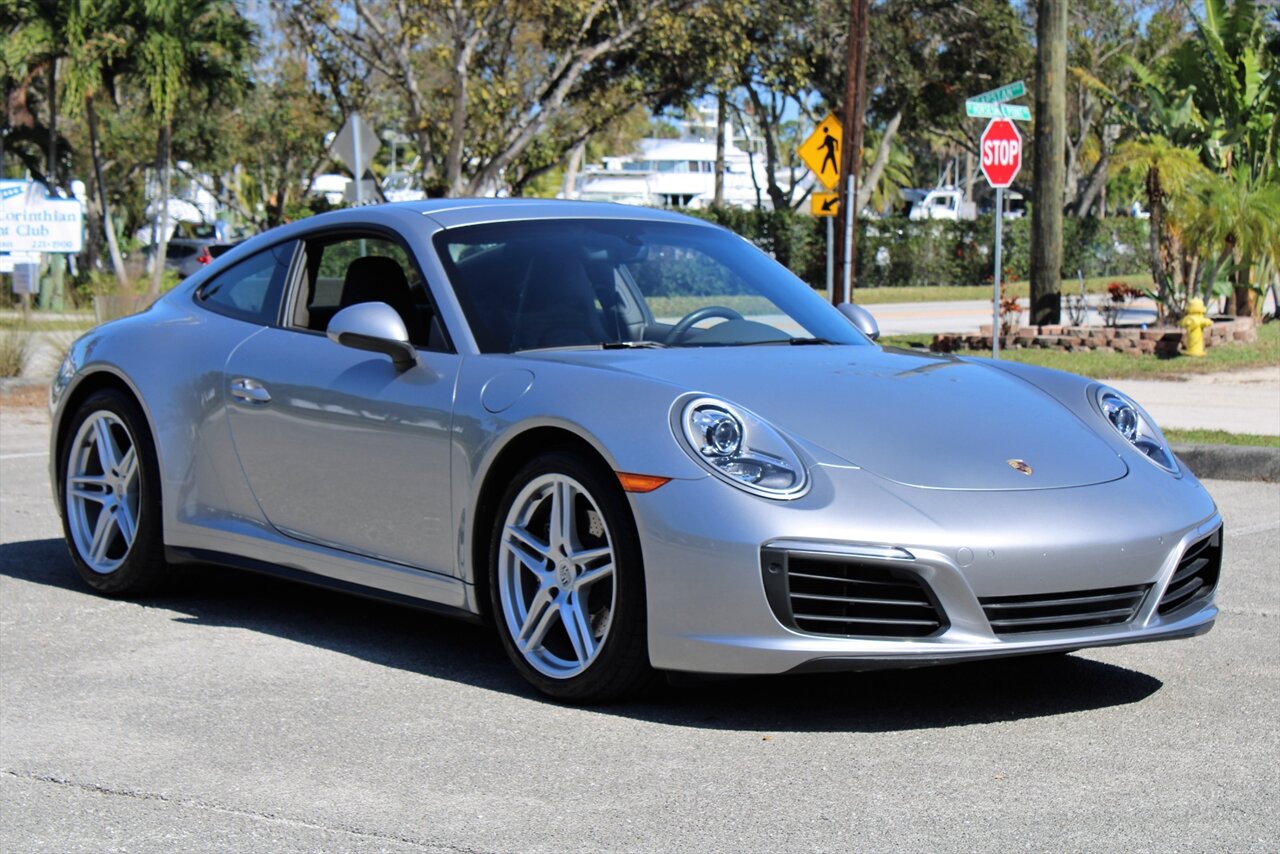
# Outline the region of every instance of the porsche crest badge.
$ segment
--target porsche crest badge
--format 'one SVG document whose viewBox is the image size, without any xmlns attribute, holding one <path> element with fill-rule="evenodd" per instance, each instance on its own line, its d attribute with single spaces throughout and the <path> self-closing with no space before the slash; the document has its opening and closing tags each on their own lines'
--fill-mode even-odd
<svg viewBox="0 0 1280 854">
<path fill-rule="evenodd" d="M 1031 476 L 1033 472 L 1032 467 L 1022 459 L 1008 459 L 1007 464 L 1013 469 L 1025 475 Z"/>
</svg>

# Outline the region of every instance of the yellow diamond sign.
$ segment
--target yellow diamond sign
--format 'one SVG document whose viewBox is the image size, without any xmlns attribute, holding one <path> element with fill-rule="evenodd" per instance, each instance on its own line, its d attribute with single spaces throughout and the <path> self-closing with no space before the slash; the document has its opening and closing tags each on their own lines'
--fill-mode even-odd
<svg viewBox="0 0 1280 854">
<path fill-rule="evenodd" d="M 835 189 L 839 183 L 842 137 L 842 126 L 833 114 L 828 114 L 809 137 L 800 146 L 797 151 L 798 155 L 814 173 L 821 183 L 829 189 Z"/>
</svg>

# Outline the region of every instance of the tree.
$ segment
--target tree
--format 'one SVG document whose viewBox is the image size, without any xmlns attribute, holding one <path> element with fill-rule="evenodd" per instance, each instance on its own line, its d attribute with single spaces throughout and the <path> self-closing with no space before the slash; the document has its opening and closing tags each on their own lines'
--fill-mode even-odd
<svg viewBox="0 0 1280 854">
<path fill-rule="evenodd" d="M 1009 0 L 882 0 L 871 5 L 867 84 L 870 100 L 868 108 L 868 143 L 857 203 L 860 209 L 868 203 L 883 174 L 895 157 L 895 146 L 906 144 L 906 160 L 925 176 L 957 152 L 977 153 L 982 124 L 965 118 L 965 98 L 1023 76 L 1031 57 L 1022 24 Z M 843 48 L 849 8 L 846 0 L 827 0 L 813 18 L 813 84 L 826 104 L 840 103 L 843 86 Z"/>
<path fill-rule="evenodd" d="M 124 4 L 118 0 L 82 0 L 71 8 L 66 24 L 68 50 L 66 79 L 67 83 L 66 101 L 74 114 L 82 110 L 86 118 L 90 153 L 93 169 L 97 212 L 101 219 L 101 228 L 108 246 L 112 267 L 119 284 L 123 286 L 127 278 L 106 186 L 98 120 L 95 102 L 114 91 L 116 79 L 128 61 L 132 40 L 127 26 Z"/>
<path fill-rule="evenodd" d="M 136 0 L 130 11 L 139 37 L 133 71 L 147 88 L 149 105 L 158 125 L 157 150 L 159 201 L 155 219 L 156 237 L 148 296 L 153 298 L 159 294 L 170 231 L 168 217 L 173 120 L 180 98 L 189 97 L 209 103 L 239 95 L 247 79 L 247 63 L 253 30 L 230 0 L 143 0 L 139 5 Z"/>
<path fill-rule="evenodd" d="M 1259 286 L 1271 283 L 1280 265 L 1280 183 L 1253 181 L 1246 166 L 1242 164 L 1225 174 L 1206 173 L 1196 181 L 1189 194 L 1184 231 L 1189 239 L 1207 252 L 1211 261 L 1203 275 L 1202 296 L 1206 298 L 1219 280 L 1219 273 L 1225 270 L 1234 281 L 1235 294 L 1250 287 L 1249 276 L 1258 267 L 1270 273 L 1257 276 Z"/>
<path fill-rule="evenodd" d="M 1074 0 L 1068 6 L 1068 78 L 1065 195 L 1071 215 L 1083 217 L 1094 211 L 1100 217 L 1105 216 L 1109 158 L 1118 140 L 1115 99 L 1104 94 L 1104 90 L 1124 99 L 1138 80 L 1127 60 L 1131 57 L 1146 65 L 1161 59 L 1185 39 L 1187 18 L 1182 0 Z"/>
<path fill-rule="evenodd" d="M 1149 247 L 1152 275 L 1157 287 L 1157 302 L 1162 322 L 1168 309 L 1179 315 L 1196 280 L 1195 260 L 1184 255 L 1178 218 L 1168 215 L 1171 204 L 1176 210 L 1194 183 L 1208 174 L 1194 152 L 1157 135 L 1150 135 L 1119 145 L 1111 161 L 1115 173 L 1136 172 L 1142 176 L 1149 214 Z"/>
<path fill-rule="evenodd" d="M 1030 286 L 1030 321 L 1032 325 L 1047 325 L 1060 323 L 1064 159 L 1066 136 L 1065 82 L 1066 62 L 1066 0 L 1038 0 L 1036 30 L 1035 124 L 1034 129 L 1033 192 Z"/>
<path fill-rule="evenodd" d="M 0 54 L 0 80 L 3 84 L 3 100 L 0 105 L 4 112 L 4 123 L 0 133 L 0 168 L 6 154 L 16 158 L 24 170 L 53 189 L 47 171 L 53 165 L 55 172 L 65 175 L 66 171 L 49 162 L 47 154 L 52 148 L 65 158 L 69 151 L 66 141 L 57 136 L 50 90 L 46 82 L 62 51 L 65 14 L 63 4 L 52 0 L 0 0 L 0 20 L 5 20 L 5 39 Z M 43 111 L 47 120 L 39 118 Z"/>
<path fill-rule="evenodd" d="M 399 125 L 415 142 L 420 180 L 430 193 L 456 195 L 477 195 L 523 184 L 561 163 L 576 145 L 641 102 L 658 108 L 683 96 L 706 70 L 704 39 L 715 30 L 714 3 L 707 0 L 535 0 L 510 5 L 490 0 L 455 0 L 431 4 L 412 4 L 399 0 L 304 0 L 276 6 L 311 54 L 347 112 L 385 95 L 378 123 Z"/>
<path fill-rule="evenodd" d="M 1186 182 L 1171 192 L 1169 163 L 1194 159 L 1203 170 L 1221 175 L 1238 185 L 1228 196 L 1259 190 L 1280 183 L 1280 169 L 1277 165 L 1277 136 L 1280 125 L 1280 64 L 1276 58 L 1280 36 L 1269 34 L 1253 1 L 1239 0 L 1229 6 L 1224 0 L 1206 0 L 1203 17 L 1192 13 L 1193 35 L 1150 69 L 1133 56 L 1126 59 L 1138 82 L 1134 89 L 1143 101 L 1125 100 L 1103 85 L 1094 87 L 1121 107 L 1118 113 L 1136 137 L 1118 171 L 1146 170 L 1149 197 L 1153 178 L 1162 199 L 1189 193 L 1192 176 L 1184 169 Z M 1152 244 L 1166 247 L 1159 256 L 1153 249 L 1152 269 L 1163 300 L 1197 284 L 1178 270 L 1199 269 L 1198 259 L 1185 260 L 1170 274 L 1167 263 L 1186 248 L 1171 230 L 1178 226 L 1177 218 L 1157 221 L 1153 210 Z M 1234 307 L 1238 314 L 1251 314 L 1255 280 L 1263 284 L 1269 249 L 1265 244 L 1239 248 L 1240 256 L 1255 259 L 1250 269 L 1235 267 Z M 1241 241 L 1255 241 L 1254 232 L 1224 224 L 1219 231 Z M 1219 212 L 1225 217 L 1233 216 L 1226 206 Z"/>
</svg>

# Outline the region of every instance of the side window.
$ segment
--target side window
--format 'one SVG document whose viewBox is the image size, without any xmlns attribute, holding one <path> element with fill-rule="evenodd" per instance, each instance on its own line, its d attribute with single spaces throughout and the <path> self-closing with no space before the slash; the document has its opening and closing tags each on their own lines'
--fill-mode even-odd
<svg viewBox="0 0 1280 854">
<path fill-rule="evenodd" d="M 391 239 L 373 236 L 349 236 L 308 241 L 306 245 L 307 269 L 290 326 L 323 332 L 336 312 L 352 305 L 373 301 L 387 303 L 402 317 L 412 344 L 437 351 L 450 349 L 417 266 L 403 247 Z"/>
<path fill-rule="evenodd" d="M 286 241 L 236 264 L 204 284 L 196 294 L 197 301 L 205 307 L 218 313 L 250 322 L 265 325 L 275 324 L 278 316 L 281 295 L 295 248 L 295 241 Z"/>
</svg>

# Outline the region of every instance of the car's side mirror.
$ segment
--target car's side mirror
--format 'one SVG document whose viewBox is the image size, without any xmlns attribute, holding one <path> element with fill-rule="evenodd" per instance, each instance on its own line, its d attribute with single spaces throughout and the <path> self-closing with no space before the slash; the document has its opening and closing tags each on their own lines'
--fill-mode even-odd
<svg viewBox="0 0 1280 854">
<path fill-rule="evenodd" d="M 856 328 L 872 340 L 877 340 L 880 335 L 879 327 L 873 316 L 867 309 L 855 304 L 846 302 L 838 304 L 837 308 Z"/>
<path fill-rule="evenodd" d="M 397 312 L 384 302 L 369 302 L 353 305 L 341 310 L 330 320 L 326 332 L 329 339 L 343 346 L 384 354 L 390 357 L 397 370 L 404 371 L 418 363 L 416 350 L 409 342 L 407 330 L 403 320 Z"/>
</svg>

